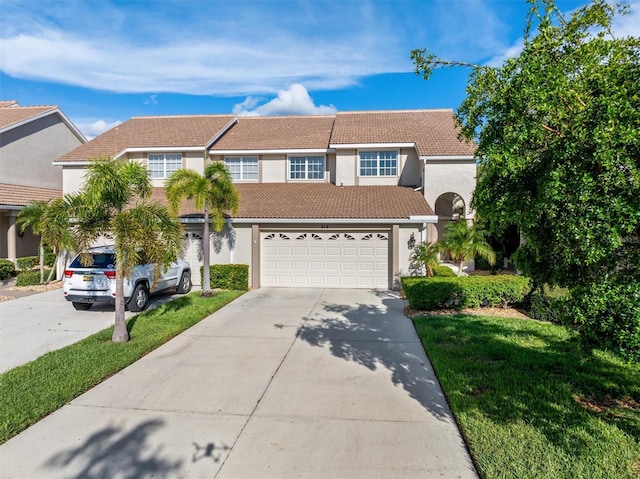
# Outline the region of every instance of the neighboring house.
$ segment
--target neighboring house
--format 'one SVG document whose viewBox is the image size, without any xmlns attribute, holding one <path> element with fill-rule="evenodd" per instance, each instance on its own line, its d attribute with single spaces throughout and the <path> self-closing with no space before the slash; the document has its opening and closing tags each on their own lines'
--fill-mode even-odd
<svg viewBox="0 0 640 479">
<path fill-rule="evenodd" d="M 166 178 L 178 168 L 190 168 L 202 173 L 206 161 L 225 162 L 234 179 L 240 196 L 240 208 L 236 216 L 229 218 L 223 231 L 211 237 L 212 263 L 245 263 L 250 265 L 250 286 L 395 288 L 399 286 L 399 277 L 410 273 L 409 260 L 413 245 L 425 241 L 436 241 L 444 223 L 452 218 L 456 207 L 463 207 L 458 213 L 469 219 L 474 215 L 468 207 L 475 184 L 475 145 L 458 140 L 452 110 L 341 112 L 331 116 L 264 117 L 236 117 L 232 115 L 135 117 L 63 156 L 55 164 L 63 167 L 63 191 L 68 194 L 81 188 L 84 171 L 91 158 L 107 155 L 148 165 L 154 185 L 154 198 L 165 202 L 163 185 Z M 180 212 L 186 231 L 184 256 L 195 266 L 201 263 L 202 241 L 202 214 L 187 203 Z"/>
<path fill-rule="evenodd" d="M 28 230 L 21 234 L 16 224 L 16 218 L 20 210 L 33 201 L 46 201 L 62 196 L 62 175 L 59 167 L 53 167 L 52 162 L 67 152 L 87 142 L 83 135 L 60 110 L 57 106 L 19 106 L 16 101 L 0 101 L 0 258 L 7 258 L 15 261 L 16 257 L 33 255 L 37 254 L 39 239 Z"/>
</svg>

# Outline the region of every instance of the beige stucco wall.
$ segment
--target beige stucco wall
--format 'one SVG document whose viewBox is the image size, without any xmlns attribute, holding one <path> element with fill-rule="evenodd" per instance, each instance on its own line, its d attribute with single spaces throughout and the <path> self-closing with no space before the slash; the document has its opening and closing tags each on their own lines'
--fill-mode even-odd
<svg viewBox="0 0 640 479">
<path fill-rule="evenodd" d="M 424 169 L 424 191 L 425 197 L 430 206 L 435 210 L 436 200 L 443 194 L 451 192 L 456 193 L 462 197 L 465 203 L 465 218 L 473 218 L 474 212 L 470 207 L 471 198 L 476 185 L 476 164 L 475 160 L 427 160 Z"/>
<path fill-rule="evenodd" d="M 84 178 L 86 171 L 86 166 L 62 166 L 63 190 L 63 195 L 74 193 L 79 191 L 82 187 L 84 183 Z"/>
<path fill-rule="evenodd" d="M 356 185 L 356 154 L 356 150 L 338 150 L 336 153 L 335 182 L 336 185 L 351 186 Z"/>
<path fill-rule="evenodd" d="M 60 167 L 52 165 L 52 162 L 82 143 L 61 120 L 57 115 L 52 114 L 0 134 L 0 182 L 9 184 L 61 189 L 63 181 Z"/>
<path fill-rule="evenodd" d="M 259 180 L 264 183 L 285 183 L 287 176 L 287 166 L 286 155 L 281 154 L 279 155 L 263 155 L 259 157 L 259 169 L 260 173 Z"/>
<path fill-rule="evenodd" d="M 332 181 L 337 185 L 349 186 L 356 185 L 364 186 L 375 185 L 389 185 L 420 186 L 422 183 L 422 164 L 418 157 L 414 148 L 377 148 L 374 150 L 394 149 L 398 151 L 398 175 L 391 177 L 363 177 L 359 176 L 358 168 L 359 160 L 359 150 L 351 149 L 337 150 L 334 170 L 332 165 L 330 170 Z"/>
</svg>

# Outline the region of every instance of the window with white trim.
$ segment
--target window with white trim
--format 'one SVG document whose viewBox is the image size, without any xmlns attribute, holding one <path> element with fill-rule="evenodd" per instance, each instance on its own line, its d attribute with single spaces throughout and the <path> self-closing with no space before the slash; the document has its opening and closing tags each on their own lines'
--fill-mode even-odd
<svg viewBox="0 0 640 479">
<path fill-rule="evenodd" d="M 258 157 L 225 157 L 225 165 L 230 173 L 233 181 L 237 181 L 249 180 L 258 181 Z"/>
<path fill-rule="evenodd" d="M 182 168 L 182 154 L 149 154 L 147 158 L 148 169 L 152 179 L 160 179 L 167 178 L 172 173 Z"/>
<path fill-rule="evenodd" d="M 289 158 L 289 180 L 320 180 L 324 179 L 325 165 L 325 160 L 324 156 L 293 156 Z"/>
<path fill-rule="evenodd" d="M 380 151 L 359 151 L 359 176 L 397 176 L 397 160 L 398 152 L 395 150 L 384 150 Z"/>
</svg>

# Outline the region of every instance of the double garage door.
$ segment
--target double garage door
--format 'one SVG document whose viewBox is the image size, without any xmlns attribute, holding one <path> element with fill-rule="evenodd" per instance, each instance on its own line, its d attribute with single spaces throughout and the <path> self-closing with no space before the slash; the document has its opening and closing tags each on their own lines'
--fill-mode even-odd
<svg viewBox="0 0 640 479">
<path fill-rule="evenodd" d="M 387 289 L 389 285 L 389 236 L 387 232 L 300 232 L 285 231 L 281 232 L 261 232 L 261 286 L 348 288 L 372 288 Z"/>
</svg>

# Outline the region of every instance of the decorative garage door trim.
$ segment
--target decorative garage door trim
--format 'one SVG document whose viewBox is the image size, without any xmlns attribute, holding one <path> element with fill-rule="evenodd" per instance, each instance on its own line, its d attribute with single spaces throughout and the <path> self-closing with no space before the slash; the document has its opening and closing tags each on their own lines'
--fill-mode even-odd
<svg viewBox="0 0 640 479">
<path fill-rule="evenodd" d="M 261 232 L 261 286 L 343 288 L 370 288 L 387 289 L 389 285 L 389 233 L 374 231 L 283 231 Z"/>
</svg>

